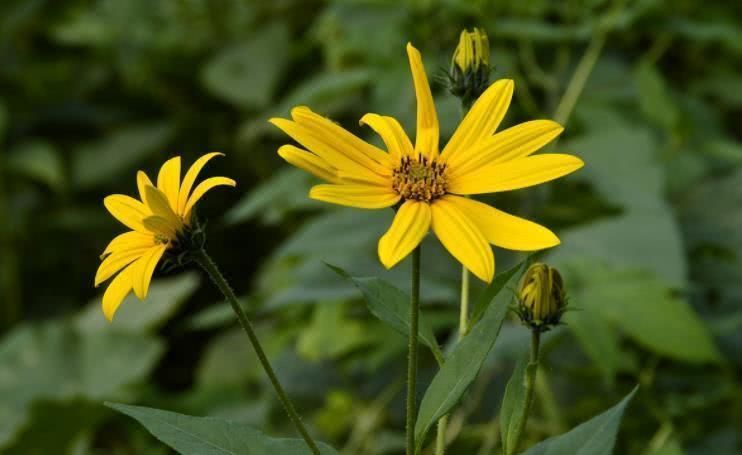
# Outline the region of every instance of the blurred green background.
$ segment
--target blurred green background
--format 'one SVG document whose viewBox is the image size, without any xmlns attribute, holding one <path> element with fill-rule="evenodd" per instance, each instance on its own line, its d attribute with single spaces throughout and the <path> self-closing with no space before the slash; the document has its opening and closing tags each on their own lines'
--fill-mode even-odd
<svg viewBox="0 0 742 455">
<path fill-rule="evenodd" d="M 188 163 L 209 150 L 228 154 L 209 165 L 206 174 L 235 177 L 238 188 L 210 193 L 200 206 L 201 215 L 210 219 L 208 248 L 249 308 L 279 374 L 315 435 L 350 454 L 395 454 L 403 451 L 405 339 L 370 315 L 357 292 L 322 263 L 326 261 L 357 275 L 381 275 L 406 288 L 408 262 L 387 273 L 376 260 L 375 243 L 391 219 L 391 212 L 348 210 L 312 202 L 305 196 L 313 179 L 283 163 L 274 151 L 288 140 L 265 121 L 272 116 L 286 116 L 293 105 L 306 104 L 371 140 L 356 122 L 367 111 L 396 116 L 414 134 L 414 95 L 403 45 L 409 40 L 422 50 L 429 75 L 444 75 L 462 27 L 482 26 L 490 36 L 494 77 L 514 78 L 517 90 L 505 126 L 535 118 L 555 118 L 568 128 L 553 149 L 578 154 L 586 163 L 584 170 L 551 184 L 485 199 L 497 206 L 554 228 L 564 243 L 543 257 L 563 271 L 573 307 L 563 327 L 548 333 L 528 442 L 561 433 L 613 404 L 637 383 L 642 385 L 623 422 L 617 454 L 742 454 L 742 160 L 742 3 L 719 0 L 526 0 L 310 1 L 170 0 L 5 0 L 0 3 L 0 452 L 12 454 L 154 454 L 170 452 L 137 424 L 102 406 L 109 400 L 234 419 L 279 435 L 293 434 L 249 346 L 214 287 L 196 272 L 159 273 L 147 302 L 126 301 L 110 326 L 100 311 L 100 291 L 92 286 L 99 255 L 109 239 L 124 229 L 102 208 L 102 197 L 112 193 L 134 194 L 137 169 L 153 174 L 167 158 L 180 153 Z M 515 359 L 527 347 L 528 331 L 511 318 L 473 388 L 452 418 L 453 454 L 489 454 L 498 446 L 497 414 L 500 396 Z M 455 338 L 459 268 L 432 239 L 424 246 L 423 310 L 432 320 L 442 345 Z M 460 118 L 458 101 L 434 87 L 444 137 L 449 136 Z M 433 358 L 421 350 L 420 394 L 436 370 Z M 496 249 L 499 272 L 524 256 Z"/>
</svg>

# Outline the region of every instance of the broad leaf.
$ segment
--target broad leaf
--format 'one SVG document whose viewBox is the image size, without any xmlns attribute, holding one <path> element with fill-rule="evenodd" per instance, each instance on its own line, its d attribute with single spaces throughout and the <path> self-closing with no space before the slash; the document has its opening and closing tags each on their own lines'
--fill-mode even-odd
<svg viewBox="0 0 742 455">
<path fill-rule="evenodd" d="M 206 417 L 197 417 L 151 408 L 114 403 L 105 403 L 109 407 L 135 419 L 157 438 L 183 455 L 310 455 L 311 451 L 302 439 L 288 438 L 272 438 L 258 430 L 228 420 Z M 324 444 L 319 443 L 323 455 L 338 454 L 335 450 Z"/>
<path fill-rule="evenodd" d="M 571 297 L 570 304 L 584 312 L 590 312 L 613 324 L 639 343 L 659 354 L 665 355 L 679 360 L 696 363 L 721 361 L 720 354 L 708 329 L 689 304 L 673 294 L 660 280 L 642 270 L 613 268 L 590 262 L 571 264 L 564 269 Z M 585 342 L 593 343 L 589 338 Z"/>
<path fill-rule="evenodd" d="M 406 294 L 385 280 L 375 277 L 352 277 L 342 269 L 328 264 L 330 268 L 343 277 L 353 282 L 363 294 L 370 312 L 376 317 L 389 325 L 403 335 L 407 337 L 410 332 L 410 297 Z M 419 340 L 430 348 L 437 360 L 442 361 L 442 355 L 431 327 L 423 315 L 420 315 L 418 326 Z"/>
<path fill-rule="evenodd" d="M 420 405 L 415 431 L 416 446 L 419 451 L 430 428 L 453 408 L 477 376 L 482 365 L 496 340 L 505 317 L 508 311 L 510 301 L 512 296 L 502 290 L 496 294 L 480 320 L 463 340 L 456 345 L 427 389 Z M 514 286 L 519 276 L 511 275 L 510 279 L 502 284 Z"/>
<path fill-rule="evenodd" d="M 261 108 L 269 103 L 280 75 L 288 62 L 289 54 L 289 31 L 283 23 L 274 23 L 258 31 L 248 40 L 229 47 L 224 50 L 207 63 L 201 75 L 203 84 L 210 92 L 224 100 L 244 108 Z"/>
<path fill-rule="evenodd" d="M 622 417 L 626 407 L 637 391 L 638 386 L 620 402 L 601 414 L 583 423 L 564 434 L 550 438 L 538 444 L 525 452 L 524 455 L 608 455 L 612 454 Z"/>
<path fill-rule="evenodd" d="M 144 378 L 155 364 L 163 349 L 158 340 L 140 334 L 132 335 L 109 331 L 93 332 L 84 332 L 63 321 L 54 321 L 39 325 L 20 325 L 6 336 L 0 344 L 0 423 L 0 447 L 4 446 L 27 419 L 30 406 L 40 400 L 60 400 L 79 397 L 95 400 L 115 398 L 123 393 L 125 387 Z"/>
<path fill-rule="evenodd" d="M 75 323 L 82 330 L 90 331 L 94 330 L 109 331 L 113 328 L 119 331 L 142 333 L 157 328 L 175 313 L 178 309 L 196 289 L 200 280 L 196 273 L 185 273 L 176 277 L 154 280 L 144 301 L 139 301 L 132 293 L 127 297 L 117 311 L 114 320 L 110 323 L 104 318 L 101 308 L 101 297 L 96 297 L 76 316 Z M 225 302 L 224 306 L 229 307 Z"/>
<path fill-rule="evenodd" d="M 149 123 L 144 125 L 126 127 L 112 132 L 100 140 L 78 147 L 74 152 L 72 163 L 72 180 L 81 188 L 85 189 L 109 182 L 111 178 L 115 177 L 128 170 L 146 157 L 161 153 L 160 151 L 170 139 L 174 130 L 170 124 L 162 123 Z"/>
</svg>

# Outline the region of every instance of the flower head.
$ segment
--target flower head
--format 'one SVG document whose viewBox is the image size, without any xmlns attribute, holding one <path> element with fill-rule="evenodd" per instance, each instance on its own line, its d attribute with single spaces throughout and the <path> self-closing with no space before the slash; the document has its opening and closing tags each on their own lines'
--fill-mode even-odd
<svg viewBox="0 0 742 455">
<path fill-rule="evenodd" d="M 534 263 L 527 270 L 523 277 L 518 293 L 518 306 L 516 310 L 523 323 L 538 331 L 547 331 L 553 326 L 558 324 L 566 308 L 566 296 L 562 277 L 556 269 L 541 263 Z"/>
<path fill-rule="evenodd" d="M 369 209 L 399 207 L 391 226 L 378 243 L 379 259 L 385 267 L 391 268 L 409 254 L 431 229 L 450 253 L 476 276 L 487 282 L 492 281 L 495 265 L 490 243 L 509 249 L 525 251 L 539 250 L 557 245 L 560 241 L 550 230 L 535 223 L 514 216 L 464 196 L 513 190 L 543 183 L 573 172 L 584 164 L 578 157 L 562 154 L 531 155 L 560 134 L 563 128 L 555 122 L 547 120 L 530 121 L 494 134 L 508 108 L 513 92 L 513 81 L 505 79 L 494 82 L 474 104 L 442 151 L 439 150 L 439 126 L 431 92 L 420 54 L 411 44 L 407 48 L 417 101 L 417 126 L 414 146 L 398 121 L 391 117 L 371 113 L 364 116 L 359 123 L 370 126 L 385 143 L 387 152 L 366 142 L 329 120 L 304 107 L 293 108 L 290 119 L 275 118 L 270 121 L 306 148 L 283 145 L 278 152 L 285 160 L 328 182 L 312 187 L 310 198 L 340 205 Z"/>
<path fill-rule="evenodd" d="M 111 321 L 115 312 L 124 299 L 132 290 L 139 299 L 145 299 L 156 266 L 167 251 L 179 247 L 194 226 L 192 213 L 195 205 L 208 191 L 217 186 L 236 186 L 236 181 L 225 177 L 211 177 L 194 187 L 198 174 L 207 162 L 222 153 L 209 153 L 198 159 L 190 168 L 181 181 L 181 160 L 179 156 L 169 160 L 160 168 L 156 187 L 142 170 L 137 173 L 137 183 L 140 200 L 121 194 L 112 195 L 104 198 L 104 205 L 115 218 L 131 230 L 116 237 L 111 241 L 101 256 L 102 261 L 96 273 L 95 282 L 96 287 L 116 274 L 104 294 L 102 304 L 105 317 Z"/>
</svg>

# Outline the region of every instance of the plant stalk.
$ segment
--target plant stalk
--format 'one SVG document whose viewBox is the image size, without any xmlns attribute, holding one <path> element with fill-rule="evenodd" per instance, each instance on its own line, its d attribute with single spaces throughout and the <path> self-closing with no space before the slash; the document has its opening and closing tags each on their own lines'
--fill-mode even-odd
<svg viewBox="0 0 742 455">
<path fill-rule="evenodd" d="M 269 361 L 248 317 L 241 307 L 234 292 L 216 265 L 204 249 L 200 249 L 195 256 L 195 260 L 208 275 L 223 294 L 235 313 L 240 324 L 250 340 L 259 360 L 270 380 L 288 416 L 314 455 L 320 455 L 319 449 L 303 424 L 299 415 L 279 381 Z"/>
<path fill-rule="evenodd" d="M 407 455 L 414 455 L 415 451 L 415 433 L 414 435 L 416 420 L 416 387 L 417 365 L 418 335 L 419 302 L 420 286 L 420 266 L 421 246 L 417 246 L 412 254 L 412 277 L 410 312 L 410 325 L 408 351 L 407 389 L 406 406 L 406 437 Z"/>
<path fill-rule="evenodd" d="M 508 448 L 508 455 L 516 453 L 520 444 L 532 406 L 534 391 L 534 386 L 537 374 L 539 360 L 540 338 L 540 332 L 536 330 L 532 330 L 531 335 L 531 343 L 530 360 L 526 369 L 525 386 L 525 397 L 524 410 L 521 419 L 516 427 L 515 442 L 512 446 Z"/>
</svg>

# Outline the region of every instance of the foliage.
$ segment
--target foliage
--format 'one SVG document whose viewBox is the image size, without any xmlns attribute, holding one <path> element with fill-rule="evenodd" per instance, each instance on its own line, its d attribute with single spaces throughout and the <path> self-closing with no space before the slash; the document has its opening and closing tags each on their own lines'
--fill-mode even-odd
<svg viewBox="0 0 742 455">
<path fill-rule="evenodd" d="M 305 197 L 313 179 L 290 169 L 274 153 L 283 140 L 266 120 L 303 103 L 374 142 L 373 136 L 356 122 L 367 111 L 394 116 L 414 133 L 414 96 L 403 45 L 411 40 L 423 51 L 430 75 L 447 67 L 463 26 L 480 26 L 491 36 L 493 77 L 511 77 L 516 83 L 514 102 L 504 125 L 561 114 L 567 130 L 553 148 L 578 154 L 587 164 L 581 172 L 542 188 L 495 196 L 491 203 L 554 228 L 563 244 L 538 258 L 562 270 L 570 302 L 564 325 L 545 335 L 534 408 L 523 446 L 530 453 L 572 453 L 601 427 L 617 453 L 735 453 L 742 450 L 739 377 L 742 366 L 742 141 L 737 123 L 742 109 L 742 9 L 734 2 L 686 0 L 463 1 L 217 1 L 11 0 L 0 3 L 0 452 L 14 453 L 168 453 L 159 439 L 182 448 L 148 423 L 141 426 L 103 406 L 105 400 L 175 410 L 163 416 L 184 422 L 204 418 L 275 448 L 295 437 L 250 349 L 235 330 L 233 317 L 206 279 L 159 270 L 147 302 L 126 302 L 111 326 L 104 321 L 92 276 L 107 240 L 123 230 L 103 210 L 102 197 L 112 193 L 134 194 L 136 169 L 151 171 L 175 153 L 188 162 L 210 150 L 224 151 L 228 157 L 208 171 L 237 179 L 239 191 L 204 201 L 199 214 L 208 219 L 209 249 L 243 299 L 280 377 L 314 435 L 346 454 L 398 454 L 403 446 L 403 392 L 406 323 L 400 302 L 409 291 L 409 262 L 386 272 L 376 260 L 376 241 L 390 221 L 391 211 L 358 212 L 326 206 Z M 475 285 L 473 347 L 455 347 L 459 269 L 437 242 L 427 238 L 423 247 L 423 344 L 418 388 L 422 409 L 419 434 L 429 433 L 434 419 L 450 410 L 449 453 L 491 453 L 500 446 L 500 397 L 527 342 L 527 331 L 510 315 L 493 314 L 492 290 Z M 599 52 L 572 110 L 561 104 L 587 49 Z M 443 135 L 449 135 L 460 116 L 458 102 L 439 87 L 435 92 Z M 519 264 L 524 255 L 497 250 L 498 273 Z M 497 293 L 496 304 L 509 299 L 512 282 Z M 467 378 L 466 387 L 452 387 L 448 375 Z M 145 421 L 149 410 L 119 407 Z M 325 262 L 346 270 L 350 280 L 327 269 Z M 638 391 L 611 409 L 638 382 Z"/>
</svg>

